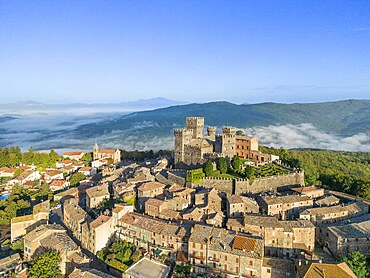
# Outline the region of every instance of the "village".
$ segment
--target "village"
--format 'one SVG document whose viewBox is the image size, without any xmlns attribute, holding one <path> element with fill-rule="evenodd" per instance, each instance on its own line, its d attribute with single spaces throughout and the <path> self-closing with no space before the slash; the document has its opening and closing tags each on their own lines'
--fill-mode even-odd
<svg viewBox="0 0 370 278">
<path fill-rule="evenodd" d="M 0 198 L 2 203 L 9 199 L 21 200 L 22 192 L 28 192 L 31 197 L 30 206 L 20 206 L 9 225 L 3 225 L 1 237 L 0 277 L 27 277 L 31 271 L 33 259 L 47 252 L 56 251 L 60 257 L 60 271 L 66 277 L 242 277 L 269 278 L 298 277 L 357 277 L 345 262 L 338 262 L 337 258 L 358 251 L 370 258 L 370 202 L 357 197 L 304 183 L 304 170 L 284 165 L 278 156 L 260 152 L 258 138 L 246 135 L 234 127 L 223 127 L 218 135 L 216 126 L 205 127 L 203 117 L 187 117 L 185 129 L 174 129 L 174 151 L 143 159 L 124 158 L 121 149 L 102 149 L 95 143 L 91 153 L 80 151 L 65 152 L 55 158 L 55 167 L 46 164 L 42 169 L 31 164 L 0 168 L 3 192 Z"/>
</svg>

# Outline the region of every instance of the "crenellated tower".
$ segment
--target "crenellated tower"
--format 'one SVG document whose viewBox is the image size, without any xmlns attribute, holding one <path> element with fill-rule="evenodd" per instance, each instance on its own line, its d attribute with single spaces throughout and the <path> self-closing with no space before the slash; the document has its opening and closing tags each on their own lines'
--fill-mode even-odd
<svg viewBox="0 0 370 278">
<path fill-rule="evenodd" d="M 175 129 L 174 132 L 174 136 L 175 140 L 174 145 L 174 160 L 175 164 L 184 161 L 184 149 L 185 145 L 189 144 L 192 138 L 193 134 L 193 130 L 183 129 Z"/>
<path fill-rule="evenodd" d="M 187 117 L 186 120 L 186 129 L 188 130 L 192 130 L 193 134 L 192 138 L 201 138 L 203 137 L 204 123 L 204 118 L 202 117 Z"/>
</svg>

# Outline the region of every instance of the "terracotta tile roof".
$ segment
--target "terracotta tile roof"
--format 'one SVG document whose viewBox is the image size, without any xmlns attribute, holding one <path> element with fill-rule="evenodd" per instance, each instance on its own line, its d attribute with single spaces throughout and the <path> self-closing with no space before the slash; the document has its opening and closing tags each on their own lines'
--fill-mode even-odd
<svg viewBox="0 0 370 278">
<path fill-rule="evenodd" d="M 90 171 L 94 168 L 90 167 L 83 167 L 79 169 L 79 172 L 86 171 Z"/>
<path fill-rule="evenodd" d="M 103 149 L 98 151 L 100 153 L 114 154 L 116 151 L 116 150 L 107 149 Z"/>
<path fill-rule="evenodd" d="M 61 225 L 57 224 L 48 224 L 46 225 L 44 224 L 37 227 L 33 230 L 28 233 L 24 236 L 24 239 L 32 242 L 44 234 L 48 231 L 51 230 L 56 232 L 65 233 L 65 230 Z"/>
<path fill-rule="evenodd" d="M 18 169 L 20 169 L 24 171 L 29 170 L 33 169 L 32 168 L 31 166 L 24 165 L 26 166 L 19 166 Z"/>
<path fill-rule="evenodd" d="M 183 186 L 176 184 L 172 185 L 168 190 L 170 192 L 174 192 L 181 191 L 185 189 Z"/>
<path fill-rule="evenodd" d="M 64 172 L 57 170 L 49 170 L 51 171 L 46 171 L 45 175 L 52 176 L 50 177 L 61 174 Z"/>
<path fill-rule="evenodd" d="M 233 243 L 232 248 L 241 250 L 250 251 L 256 251 L 256 239 L 246 237 L 237 235 L 238 236 L 235 236 Z"/>
<path fill-rule="evenodd" d="M 50 186 L 59 187 L 63 186 L 66 182 L 66 180 L 53 180 L 50 185 Z"/>
<path fill-rule="evenodd" d="M 321 278 L 325 277 L 346 278 L 356 278 L 356 275 L 353 273 L 345 262 L 338 264 L 315 263 L 312 263 L 308 268 L 305 265 L 297 266 L 298 271 L 301 275 L 302 277 L 307 278 Z"/>
<path fill-rule="evenodd" d="M 182 218 L 179 212 L 169 209 L 163 209 L 161 213 L 160 212 L 160 216 L 161 218 L 170 219 L 180 219 Z"/>
<path fill-rule="evenodd" d="M 92 228 L 96 228 L 102 225 L 110 220 L 111 218 L 110 216 L 102 215 L 99 216 L 99 217 L 90 223 L 90 225 Z"/>
<path fill-rule="evenodd" d="M 83 154 L 83 152 L 79 151 L 75 152 L 65 152 L 64 151 L 63 156 L 75 156 Z"/>
<path fill-rule="evenodd" d="M 161 188 L 163 188 L 167 185 L 157 182 L 156 182 L 150 181 L 152 182 L 147 182 L 141 185 L 138 189 L 138 190 L 143 192 L 150 191 Z"/>
<path fill-rule="evenodd" d="M 158 199 L 152 198 L 151 198 L 145 202 L 145 206 L 147 205 L 156 206 L 158 207 L 165 204 L 167 202 Z"/>
<path fill-rule="evenodd" d="M 335 204 L 339 204 L 340 200 L 340 199 L 332 195 L 325 197 L 321 199 L 315 201 L 316 205 L 321 206 L 327 206 Z"/>
</svg>

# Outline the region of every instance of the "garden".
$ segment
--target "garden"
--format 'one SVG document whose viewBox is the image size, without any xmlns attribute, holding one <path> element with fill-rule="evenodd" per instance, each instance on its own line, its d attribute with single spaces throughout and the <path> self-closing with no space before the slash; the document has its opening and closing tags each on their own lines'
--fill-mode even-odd
<svg viewBox="0 0 370 278">
<path fill-rule="evenodd" d="M 122 272 L 126 271 L 130 266 L 140 260 L 143 256 L 143 251 L 140 249 L 138 249 L 132 244 L 117 237 L 112 244 L 108 247 L 102 250 L 97 253 L 98 258 L 103 261 L 108 265 Z"/>
</svg>

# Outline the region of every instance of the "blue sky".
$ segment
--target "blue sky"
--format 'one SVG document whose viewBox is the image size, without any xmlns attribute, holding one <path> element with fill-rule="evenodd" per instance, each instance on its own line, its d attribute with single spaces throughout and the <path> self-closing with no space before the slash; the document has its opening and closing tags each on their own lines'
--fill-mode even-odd
<svg viewBox="0 0 370 278">
<path fill-rule="evenodd" d="M 241 103 L 270 101 L 281 102 L 309 102 L 355 98 L 370 99 L 370 1 L 217 1 L 213 0 L 155 1 L 15 1 L 1 0 L 0 5 L 0 103 L 33 100 L 49 103 L 82 102 L 117 102 L 142 98 L 161 97 L 194 102 L 225 100 Z"/>
</svg>

